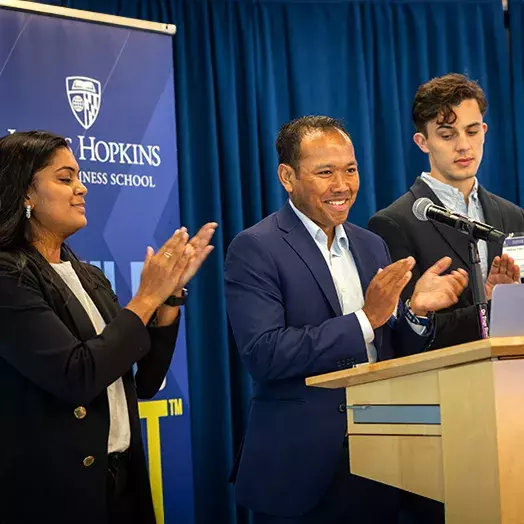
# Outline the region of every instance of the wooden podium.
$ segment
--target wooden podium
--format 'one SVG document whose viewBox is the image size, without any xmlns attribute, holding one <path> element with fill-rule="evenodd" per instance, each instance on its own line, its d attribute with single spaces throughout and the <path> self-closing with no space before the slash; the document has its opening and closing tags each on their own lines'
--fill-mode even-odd
<svg viewBox="0 0 524 524">
<path fill-rule="evenodd" d="M 305 383 L 310 386 L 329 388 L 346 388 L 350 462 L 352 473 L 444 502 L 447 524 L 524 524 L 524 337 L 505 337 L 488 339 L 331 373 L 308 378 Z"/>
</svg>

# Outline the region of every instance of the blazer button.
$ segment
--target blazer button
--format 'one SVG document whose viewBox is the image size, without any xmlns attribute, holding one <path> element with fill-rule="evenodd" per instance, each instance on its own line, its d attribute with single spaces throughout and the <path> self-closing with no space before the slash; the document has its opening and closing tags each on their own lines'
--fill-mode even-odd
<svg viewBox="0 0 524 524">
<path fill-rule="evenodd" d="M 85 407 L 83 406 L 78 406 L 74 411 L 74 416 L 78 419 L 82 419 L 86 417 L 87 413 L 87 411 Z"/>
<path fill-rule="evenodd" d="M 347 409 L 346 406 L 346 402 L 342 403 L 338 406 L 338 411 L 341 413 L 346 413 Z"/>
<path fill-rule="evenodd" d="M 85 468 L 92 466 L 95 461 L 95 458 L 92 456 L 88 456 L 83 459 L 83 464 Z"/>
</svg>

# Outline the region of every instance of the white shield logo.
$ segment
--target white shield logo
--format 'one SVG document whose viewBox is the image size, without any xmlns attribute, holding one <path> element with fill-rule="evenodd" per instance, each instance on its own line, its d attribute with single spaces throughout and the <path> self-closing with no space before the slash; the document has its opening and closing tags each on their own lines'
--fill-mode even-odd
<svg viewBox="0 0 524 524">
<path fill-rule="evenodd" d="M 87 130 L 93 125 L 99 113 L 101 101 L 101 85 L 99 81 L 88 77 L 74 76 L 66 77 L 66 87 L 69 104 L 72 111 L 78 122 Z"/>
</svg>

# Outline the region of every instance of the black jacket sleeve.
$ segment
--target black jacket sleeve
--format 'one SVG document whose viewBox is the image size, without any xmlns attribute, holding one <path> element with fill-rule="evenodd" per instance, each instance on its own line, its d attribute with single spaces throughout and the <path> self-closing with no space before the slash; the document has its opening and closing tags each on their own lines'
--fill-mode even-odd
<svg viewBox="0 0 524 524">
<path fill-rule="evenodd" d="M 169 326 L 157 327 L 155 316 L 147 327 L 150 343 L 150 351 L 141 358 L 137 363 L 137 371 L 135 375 L 135 385 L 137 392 L 137 397 L 145 399 L 150 399 L 158 392 L 169 369 L 173 355 L 177 339 L 180 323 L 180 313 L 174 323 Z M 96 273 L 95 277 L 104 288 L 111 296 L 114 303 L 118 305 L 118 300 L 113 290 L 109 281 L 101 270 L 94 266 L 88 266 L 90 270 Z"/>
<path fill-rule="evenodd" d="M 129 310 L 121 310 L 99 335 L 87 341 L 78 340 L 45 299 L 41 284 L 35 274 L 27 269 L 20 274 L 7 270 L 4 265 L 0 270 L 0 357 L 33 383 L 64 401 L 74 404 L 88 403 L 110 384 L 123 375 L 150 350 L 150 339 L 148 331 L 139 318 Z"/>
</svg>

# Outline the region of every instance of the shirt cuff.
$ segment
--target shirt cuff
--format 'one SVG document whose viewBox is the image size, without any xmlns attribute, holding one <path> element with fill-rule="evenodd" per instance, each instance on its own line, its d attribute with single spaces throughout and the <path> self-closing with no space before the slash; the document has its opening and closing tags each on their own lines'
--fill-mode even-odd
<svg viewBox="0 0 524 524">
<path fill-rule="evenodd" d="M 408 319 L 406 320 L 414 332 L 420 336 L 424 336 L 427 334 L 428 330 L 428 326 L 417 324 Z"/>
<path fill-rule="evenodd" d="M 365 343 L 368 344 L 372 343 L 374 339 L 374 332 L 372 327 L 366 315 L 362 309 L 355 312 L 355 314 L 359 322 L 361 328 Z"/>
</svg>

